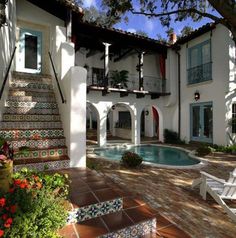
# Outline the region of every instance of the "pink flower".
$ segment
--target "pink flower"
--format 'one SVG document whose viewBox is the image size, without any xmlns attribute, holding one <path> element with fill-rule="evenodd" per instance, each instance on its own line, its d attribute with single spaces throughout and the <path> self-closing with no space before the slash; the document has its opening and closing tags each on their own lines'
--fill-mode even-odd
<svg viewBox="0 0 236 238">
<path fill-rule="evenodd" d="M 5 155 L 1 154 L 0 156 L 0 160 L 3 161 L 7 160 L 7 157 Z"/>
</svg>

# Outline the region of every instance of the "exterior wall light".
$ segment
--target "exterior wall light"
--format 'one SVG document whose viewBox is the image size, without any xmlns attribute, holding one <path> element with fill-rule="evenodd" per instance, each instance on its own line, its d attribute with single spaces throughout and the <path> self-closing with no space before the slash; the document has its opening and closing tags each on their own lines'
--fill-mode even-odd
<svg viewBox="0 0 236 238">
<path fill-rule="evenodd" d="M 5 24 L 6 26 L 6 13 L 5 11 L 6 5 L 8 1 L 9 0 L 0 0 L 0 27 L 4 26 Z"/>
<path fill-rule="evenodd" d="M 149 111 L 147 109 L 145 112 L 146 117 L 147 116 L 149 115 Z"/>
<path fill-rule="evenodd" d="M 113 111 L 114 109 L 115 111 L 115 105 L 114 105 L 111 107 Z"/>
<path fill-rule="evenodd" d="M 200 99 L 200 94 L 197 90 L 194 94 L 194 98 L 196 102 L 197 101 Z"/>
</svg>

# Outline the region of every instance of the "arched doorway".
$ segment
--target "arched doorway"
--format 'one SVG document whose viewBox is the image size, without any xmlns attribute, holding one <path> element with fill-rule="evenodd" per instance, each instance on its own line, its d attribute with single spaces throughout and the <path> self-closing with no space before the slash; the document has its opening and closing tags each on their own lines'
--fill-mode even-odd
<svg viewBox="0 0 236 238">
<path fill-rule="evenodd" d="M 162 141 L 162 129 L 163 131 L 162 124 L 162 117 L 160 116 L 160 112 L 156 106 L 154 105 L 147 105 L 149 106 L 145 106 L 141 114 L 140 127 L 141 139 L 144 140 L 150 139 L 160 141 Z"/>
<path fill-rule="evenodd" d="M 86 107 L 86 136 L 87 144 L 97 144 L 98 140 L 98 129 L 99 115 L 98 111 L 95 106 L 91 103 L 87 102 Z"/>
<path fill-rule="evenodd" d="M 127 105 L 122 103 L 119 103 L 112 105 L 107 114 L 107 139 L 108 141 L 117 140 L 122 140 L 126 141 L 131 142 L 132 138 L 132 120 L 133 116 L 132 115 L 132 109 Z"/>
</svg>

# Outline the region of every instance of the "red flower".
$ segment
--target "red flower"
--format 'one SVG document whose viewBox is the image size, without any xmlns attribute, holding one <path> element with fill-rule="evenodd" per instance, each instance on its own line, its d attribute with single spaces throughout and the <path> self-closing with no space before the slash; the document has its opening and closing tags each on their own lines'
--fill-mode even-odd
<svg viewBox="0 0 236 238">
<path fill-rule="evenodd" d="M 3 214 L 2 217 L 3 220 L 5 220 L 9 217 L 8 216 L 7 214 Z"/>
<path fill-rule="evenodd" d="M 13 193 L 14 192 L 14 188 L 10 188 L 9 191 L 9 193 Z"/>
<path fill-rule="evenodd" d="M 5 229 L 6 228 L 10 228 L 11 225 L 13 221 L 12 218 L 8 218 L 4 224 Z"/>
<path fill-rule="evenodd" d="M 0 236 L 1 238 L 4 234 L 4 231 L 0 229 Z"/>
<path fill-rule="evenodd" d="M 21 184 L 21 180 L 20 179 L 16 179 L 15 181 L 14 179 L 14 185 L 20 185 Z"/>
<path fill-rule="evenodd" d="M 6 199 L 4 198 L 0 198 L 0 207 L 4 207 L 6 203 Z"/>
<path fill-rule="evenodd" d="M 11 207 L 10 205 L 10 211 L 11 213 L 15 213 L 17 208 L 17 206 L 16 205 L 12 205 Z"/>
</svg>

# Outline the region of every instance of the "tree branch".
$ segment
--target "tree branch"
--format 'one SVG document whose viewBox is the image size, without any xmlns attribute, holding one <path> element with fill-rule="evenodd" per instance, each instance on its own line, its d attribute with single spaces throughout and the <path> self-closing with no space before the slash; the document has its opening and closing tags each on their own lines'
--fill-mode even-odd
<svg viewBox="0 0 236 238">
<path fill-rule="evenodd" d="M 208 13 L 202 12 L 198 10 L 193 8 L 188 8 L 190 9 L 181 9 L 168 12 L 160 13 L 154 13 L 140 12 L 131 10 L 132 14 L 138 15 L 142 15 L 146 16 L 155 17 L 167 16 L 175 14 L 188 12 L 195 13 L 201 16 L 209 18 L 213 20 L 221 23 L 225 25 L 226 25 L 226 23 L 223 18 L 220 18 Z"/>
</svg>

